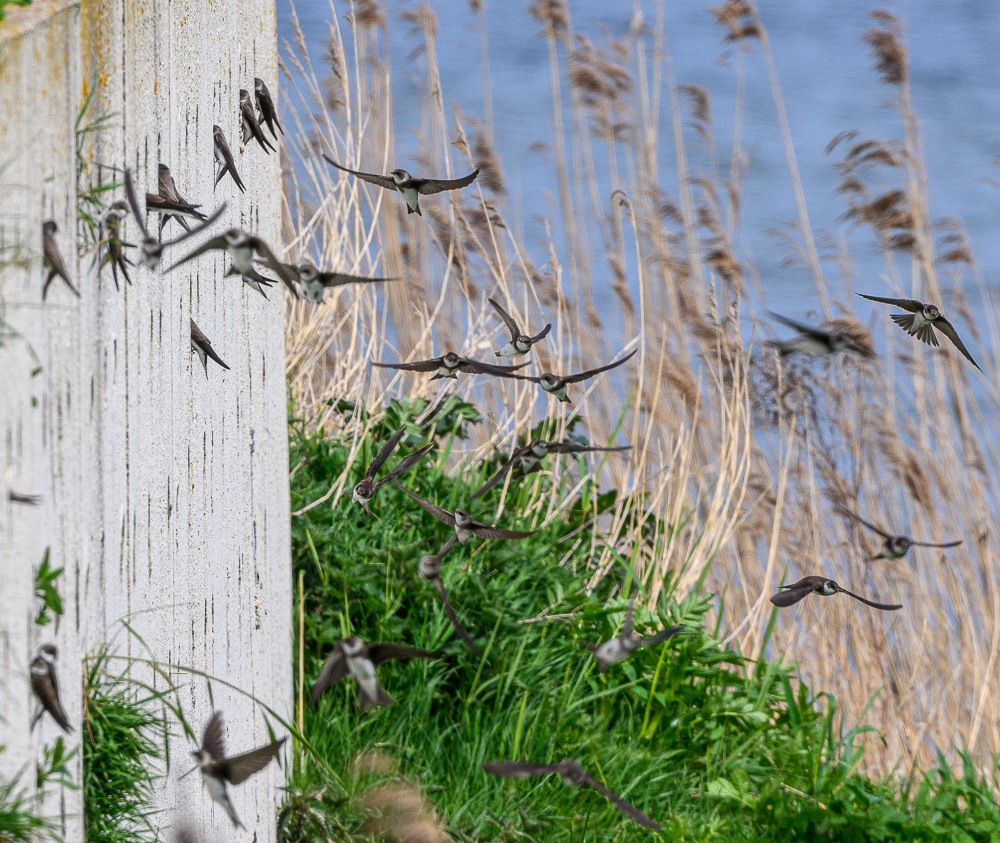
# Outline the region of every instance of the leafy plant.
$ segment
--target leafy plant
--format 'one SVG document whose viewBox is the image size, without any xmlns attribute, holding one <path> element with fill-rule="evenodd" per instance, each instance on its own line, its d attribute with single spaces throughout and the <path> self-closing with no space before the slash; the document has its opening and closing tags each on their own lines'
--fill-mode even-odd
<svg viewBox="0 0 1000 843">
<path fill-rule="evenodd" d="M 62 567 L 55 569 L 50 568 L 50 549 L 46 547 L 42 562 L 35 574 L 35 593 L 37 598 L 41 600 L 42 604 L 34 624 L 41 626 L 49 624 L 53 620 L 53 615 L 58 617 L 63 614 L 63 602 L 54 583 L 64 571 Z"/>
</svg>

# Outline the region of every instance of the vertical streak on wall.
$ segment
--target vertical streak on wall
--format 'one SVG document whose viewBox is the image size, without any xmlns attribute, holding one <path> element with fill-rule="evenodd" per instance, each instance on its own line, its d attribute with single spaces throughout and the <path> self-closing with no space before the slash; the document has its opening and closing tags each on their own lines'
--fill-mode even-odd
<svg viewBox="0 0 1000 843">
<path fill-rule="evenodd" d="M 1 402 L 5 486 L 46 494 L 45 506 L 29 512 L 0 501 L 1 583 L 19 612 L 0 646 L 0 670 L 17 677 L 11 702 L 3 698 L 0 743 L 10 744 L 6 758 L 27 758 L 39 748 L 21 740 L 30 710 L 26 660 L 52 628 L 38 632 L 31 624 L 31 582 L 23 568 L 39 564 L 45 545 L 53 545 L 53 563 L 68 566 L 60 584 L 68 608 L 58 635 L 69 714 L 80 719 L 79 657 L 113 636 L 118 653 L 197 669 L 234 684 L 291 719 L 291 630 L 283 299 L 280 285 L 263 297 L 225 273 L 229 260 L 212 252 L 169 274 L 130 267 L 133 284 L 116 291 L 109 266 L 98 279 L 88 256 L 72 263 L 84 297 L 79 301 L 57 281 L 40 311 L 40 267 L 0 275 L 8 315 L 18 301 L 19 325 L 42 357 L 44 372 L 31 380 L 26 345 L 9 342 L 0 348 L 4 369 L 15 372 L 10 399 Z M 15 167 L 0 176 L 0 184 L 26 184 L 15 195 L 16 231 L 40 252 L 40 219 L 55 215 L 69 263 L 75 226 L 73 121 L 86 89 L 97 80 L 91 118 L 113 113 L 112 128 L 95 135 L 86 155 L 106 167 L 130 167 L 140 195 L 156 191 L 158 163 L 168 164 L 181 193 L 208 213 L 222 200 L 229 206 L 212 234 L 237 225 L 277 245 L 280 235 L 279 157 L 250 145 L 240 151 L 239 90 L 260 77 L 277 93 L 274 0 L 169 0 L 85 0 L 15 40 L 4 39 L 18 12 L 10 12 L 0 42 L 7 65 L 0 79 L 0 107 L 11 116 L 0 133 L 45 133 L 45 154 L 19 153 Z M 247 695 L 175 668 L 185 714 L 199 732 L 215 707 L 225 712 L 228 749 L 235 754 L 269 741 L 263 709 Z M 178 781 L 193 745 L 177 731 L 170 753 L 174 766 L 159 793 L 166 823 L 181 818 L 212 840 L 236 839 L 226 814 L 210 801 L 197 775 Z M 281 769 L 275 765 L 231 791 L 235 808 L 257 842 L 272 840 Z M 216 123 L 223 127 L 248 193 L 242 195 L 228 175 L 214 188 L 213 132 Z M 189 320 L 193 317 L 231 368 L 228 372 L 210 363 L 207 377 L 190 350 Z M 70 64 L 36 73 L 38 48 L 37 39 Z M 198 238 L 165 250 L 164 269 L 204 239 Z M 117 624 L 126 617 L 151 650 L 146 651 Z M 81 839 L 79 820 L 67 827 L 67 841 Z M 137 225 L 129 220 L 124 239 L 138 243 Z M 57 731 L 49 720 L 40 736 L 51 743 Z M 151 214 L 146 223 L 155 234 L 159 220 Z M 171 221 L 163 237 L 181 233 Z M 105 168 L 103 180 L 121 180 Z"/>
</svg>

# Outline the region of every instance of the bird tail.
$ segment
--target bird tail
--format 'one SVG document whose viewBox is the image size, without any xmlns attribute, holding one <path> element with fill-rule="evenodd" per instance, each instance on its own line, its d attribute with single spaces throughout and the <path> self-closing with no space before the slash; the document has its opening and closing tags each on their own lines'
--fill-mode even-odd
<svg viewBox="0 0 1000 843">
<path fill-rule="evenodd" d="M 915 314 L 891 314 L 890 317 L 893 321 L 908 333 L 912 335 L 917 332 L 913 329 L 913 324 L 915 320 Z"/>
<path fill-rule="evenodd" d="M 407 205 L 407 210 L 408 214 L 415 213 L 422 216 L 422 213 L 419 207 L 419 204 L 416 208 Z"/>
</svg>

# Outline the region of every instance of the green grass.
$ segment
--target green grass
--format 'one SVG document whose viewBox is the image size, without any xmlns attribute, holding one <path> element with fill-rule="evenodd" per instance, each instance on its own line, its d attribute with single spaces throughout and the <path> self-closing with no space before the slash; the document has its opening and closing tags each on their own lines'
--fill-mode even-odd
<svg viewBox="0 0 1000 843">
<path fill-rule="evenodd" d="M 7 6 L 30 6 L 33 0 L 0 0 L 0 23 L 4 20 Z"/>
<path fill-rule="evenodd" d="M 580 527 L 615 502 L 613 493 L 568 502 L 564 516 L 522 542 L 477 542 L 446 557 L 443 574 L 451 600 L 484 654 L 477 657 L 455 638 L 431 586 L 415 572 L 421 554 L 436 552 L 450 531 L 390 486 L 380 489 L 371 505 L 381 518 L 369 518 L 348 496 L 382 440 L 406 418 L 407 406 L 394 404 L 362 445 L 339 503 L 320 505 L 293 519 L 294 567 L 303 585 L 304 698 L 334 643 L 347 634 L 441 650 L 447 661 L 387 662 L 379 676 L 398 705 L 359 713 L 353 681 L 339 682 L 316 706 L 303 711 L 305 734 L 326 764 L 302 754 L 290 775 L 289 796 L 280 819 L 285 840 L 344 839 L 365 820 L 364 795 L 377 782 L 400 779 L 423 788 L 455 839 L 468 840 L 987 840 L 1000 839 L 1000 822 L 988 779 L 969 766 L 956 775 L 943 762 L 938 770 L 906 780 L 871 781 L 860 772 L 866 730 L 844 731 L 833 698 L 813 695 L 787 666 L 747 662 L 724 646 L 705 623 L 714 599 L 702 593 L 679 603 L 663 598 L 656 612 L 662 624 L 686 623 L 691 632 L 639 653 L 601 677 L 582 641 L 604 641 L 619 630 L 627 599 L 609 593 L 613 582 L 630 587 L 629 573 L 606 577 L 592 594 L 585 591 L 590 542 L 575 542 Z M 595 775 L 665 826 L 659 835 L 634 825 L 593 791 L 565 788 L 557 777 L 515 780 L 492 779 L 478 769 L 485 760 L 514 759 L 547 762 L 575 756 Z M 291 441 L 293 511 L 321 498 L 347 465 L 351 440 L 330 441 L 299 426 Z M 436 467 L 455 440 L 447 435 L 427 463 L 403 480 L 423 496 L 447 506 L 461 506 L 475 487 L 446 476 Z M 355 760 L 372 751 L 391 760 L 392 772 L 355 774 Z M 517 516 L 532 493 L 527 484 L 508 501 L 501 524 L 524 529 Z M 487 494 L 472 514 L 490 520 L 497 499 Z M 423 433 L 412 423 L 400 451 L 423 444 Z M 446 416 L 435 425 L 439 434 L 459 426 Z M 654 619 L 640 609 L 636 621 L 650 627 Z"/>
</svg>

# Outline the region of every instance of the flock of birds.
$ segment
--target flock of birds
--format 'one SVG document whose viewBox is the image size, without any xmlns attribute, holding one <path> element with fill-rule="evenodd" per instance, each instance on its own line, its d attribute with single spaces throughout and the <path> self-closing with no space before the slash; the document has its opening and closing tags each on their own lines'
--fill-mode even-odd
<svg viewBox="0 0 1000 843">
<path fill-rule="evenodd" d="M 125 199 L 111 204 L 103 219 L 99 269 L 110 264 L 117 289 L 119 271 L 130 285 L 128 268 L 136 264 L 126 255 L 122 227 L 130 211 L 140 230 L 139 261 L 151 271 L 160 267 L 164 250 L 201 234 L 223 215 L 225 203 L 208 217 L 181 196 L 167 166 L 160 164 L 158 193 L 146 193 L 146 212 L 159 212 L 159 229 L 155 237 L 147 227 L 130 171 L 124 173 Z M 372 515 L 369 505 L 379 488 L 391 483 L 432 516 L 456 531 L 436 553 L 421 558 L 418 573 L 433 583 L 457 636 L 475 653 L 482 652 L 458 618 L 440 579 L 442 562 L 453 546 L 473 540 L 519 540 L 533 533 L 504 529 L 475 520 L 463 509 L 450 510 L 426 500 L 399 484 L 398 478 L 422 460 L 435 447 L 433 443 L 413 451 L 382 476 L 378 474 L 404 437 L 401 429 L 385 442 L 352 492 L 352 499 Z M 273 273 L 294 294 L 320 303 L 327 288 L 355 282 L 383 282 L 390 278 L 365 278 L 320 270 L 310 263 L 281 263 L 263 239 L 235 227 L 200 244 L 165 270 L 169 271 L 211 251 L 224 251 L 231 260 L 226 276 L 236 275 L 260 294 L 278 281 L 259 273 L 258 264 Z M 387 660 L 440 659 L 444 654 L 391 642 L 366 643 L 354 635 L 341 639 L 321 669 L 310 694 L 313 705 L 339 680 L 352 676 L 357 684 L 360 709 L 394 704 L 378 679 L 377 668 Z M 192 753 L 212 799 L 223 807 L 236 827 L 242 827 L 226 786 L 239 784 L 264 768 L 279 752 L 287 737 L 240 755 L 226 757 L 221 712 L 215 712 L 204 730 L 200 748 Z M 570 402 L 568 387 L 625 364 L 635 351 L 618 360 L 580 373 L 527 375 L 518 372 L 528 364 L 501 365 L 468 359 L 453 352 L 417 362 L 375 362 L 375 366 L 433 374 L 433 379 L 479 374 L 534 382 L 561 402 Z M 485 763 L 482 769 L 492 775 L 517 778 L 557 773 L 568 786 L 590 785 L 610 801 L 626 816 L 652 830 L 662 826 L 585 771 L 578 761 L 569 759 L 548 765 L 516 760 Z M 597 447 L 557 441 L 535 441 L 517 449 L 469 499 L 477 499 L 510 476 L 520 478 L 539 470 L 547 455 L 627 451 L 628 447 Z M 938 346 L 936 331 L 943 333 L 973 365 L 979 368 L 948 319 L 933 305 L 914 300 L 863 296 L 872 301 L 894 305 L 907 312 L 891 316 L 900 327 L 926 344 Z M 401 168 L 382 175 L 350 170 L 324 155 L 330 165 L 376 186 L 400 192 L 410 213 L 420 214 L 419 197 L 462 188 L 475 182 L 479 169 L 459 179 L 417 179 Z M 634 628 L 635 597 L 631 598 L 620 634 L 590 648 L 601 674 L 643 647 L 658 645 L 685 630 L 674 626 L 643 638 Z M 55 645 L 43 644 L 29 665 L 31 687 L 42 705 L 31 726 L 46 710 L 66 733 L 73 730 L 59 696 Z M 782 356 L 795 353 L 823 355 L 846 351 L 872 357 L 873 352 L 847 338 L 771 314 L 799 334 L 795 339 L 772 343 Z M 247 89 L 241 89 L 239 107 L 244 145 L 254 139 L 266 153 L 275 149 L 260 127 L 264 124 L 278 141 L 275 127 L 284 134 L 265 83 L 255 78 L 256 114 Z M 813 593 L 823 595 L 846 594 L 876 609 L 895 610 L 902 606 L 875 602 L 849 591 L 825 576 L 810 576 L 781 587 L 770 599 L 775 606 L 787 608 Z M 508 360 L 524 357 L 551 332 L 550 323 L 534 335 L 527 334 L 498 301 L 488 299 L 510 334 L 510 340 L 495 355 Z M 58 276 L 79 297 L 56 245 L 57 223 L 49 219 L 43 223 L 44 300 L 53 279 Z M 961 541 L 932 544 L 887 532 L 846 509 L 842 512 L 882 537 L 885 545 L 875 559 L 902 559 L 911 546 L 954 547 Z M 228 173 L 241 191 L 246 190 L 221 127 L 214 126 L 216 185 Z M 208 374 L 207 359 L 230 369 L 191 317 L 191 346 Z M 172 219 L 185 230 L 175 239 L 162 241 L 163 230 Z M 34 498 L 10 495 L 15 502 L 35 503 Z"/>
</svg>

